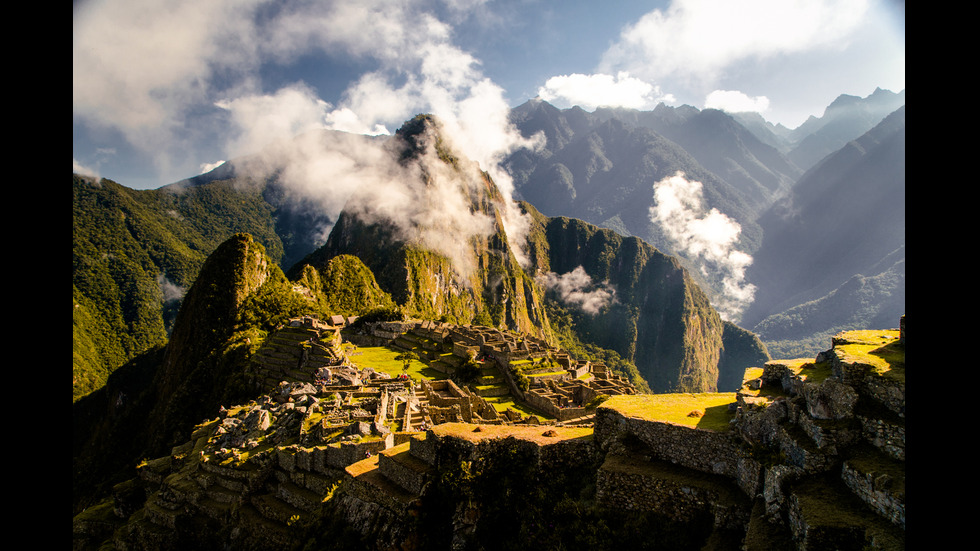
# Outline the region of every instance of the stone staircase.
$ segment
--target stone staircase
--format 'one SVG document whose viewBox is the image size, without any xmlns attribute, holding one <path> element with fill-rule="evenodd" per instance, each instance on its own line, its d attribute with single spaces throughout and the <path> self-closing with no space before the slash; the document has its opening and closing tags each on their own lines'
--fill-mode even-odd
<svg viewBox="0 0 980 551">
<path fill-rule="evenodd" d="M 344 488 L 345 493 L 385 507 L 397 515 L 403 514 L 415 500 L 419 498 L 435 470 L 432 464 L 434 458 L 427 456 L 425 442 L 426 434 L 412 437 L 409 441 L 383 451 L 376 455 L 358 462 L 346 468 L 347 477 Z"/>
<path fill-rule="evenodd" d="M 417 393 L 416 396 L 418 405 L 416 409 L 410 409 L 408 413 L 408 426 L 404 429 L 407 431 L 419 431 L 423 430 L 423 425 L 431 424 L 431 421 L 426 418 L 425 413 L 428 407 L 429 402 L 423 393 Z"/>
</svg>

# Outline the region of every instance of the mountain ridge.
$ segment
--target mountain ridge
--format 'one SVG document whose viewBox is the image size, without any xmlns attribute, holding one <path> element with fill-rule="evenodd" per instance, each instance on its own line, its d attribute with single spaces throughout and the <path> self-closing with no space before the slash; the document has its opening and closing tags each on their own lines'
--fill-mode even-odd
<svg viewBox="0 0 980 551">
<path fill-rule="evenodd" d="M 746 311 L 742 321 L 749 327 L 760 327 L 766 317 L 765 327 L 776 325 L 784 312 L 824 297 L 854 277 L 869 278 L 888 273 L 880 279 L 895 282 L 889 290 L 881 288 L 880 313 L 873 316 L 877 320 L 893 319 L 897 312 L 904 309 L 905 110 L 902 106 L 865 134 L 811 168 L 789 194 L 759 219 L 767 237 L 747 272 L 748 279 L 764 290 Z M 825 325 L 816 333 L 824 335 L 848 328 L 839 321 L 830 325 Z M 871 320 L 865 316 L 859 323 L 867 327 Z M 847 316 L 852 316 L 859 304 L 871 298 L 866 296 Z"/>
</svg>

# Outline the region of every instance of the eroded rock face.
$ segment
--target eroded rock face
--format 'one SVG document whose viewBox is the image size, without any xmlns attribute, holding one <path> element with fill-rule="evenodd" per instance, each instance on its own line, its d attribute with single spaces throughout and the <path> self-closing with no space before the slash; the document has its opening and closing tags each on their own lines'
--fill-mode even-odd
<svg viewBox="0 0 980 551">
<path fill-rule="evenodd" d="M 855 406 L 858 400 L 858 395 L 855 389 L 834 379 L 828 379 L 817 385 L 804 385 L 804 397 L 806 401 L 809 415 L 815 419 L 830 419 L 839 420 L 853 417 Z"/>
</svg>

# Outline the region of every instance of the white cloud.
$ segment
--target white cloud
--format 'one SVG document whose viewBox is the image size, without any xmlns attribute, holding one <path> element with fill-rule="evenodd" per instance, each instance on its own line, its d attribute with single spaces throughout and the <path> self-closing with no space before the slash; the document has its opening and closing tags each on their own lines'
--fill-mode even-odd
<svg viewBox="0 0 980 551">
<path fill-rule="evenodd" d="M 560 104 L 577 105 L 589 110 L 602 106 L 609 107 L 621 107 L 639 109 L 649 109 L 661 101 L 671 102 L 673 98 L 664 94 L 656 87 L 637 78 L 630 76 L 628 72 L 622 71 L 613 76 L 608 74 L 573 74 L 550 77 L 543 87 L 539 88 L 538 93 L 542 100 Z"/>
<path fill-rule="evenodd" d="M 484 76 L 478 59 L 452 43 L 452 29 L 412 0 L 377 0 L 274 3 L 270 0 L 219 0 L 201 3 L 188 0 L 131 2 L 108 0 L 84 4 L 74 12 L 73 111 L 77 121 L 118 130 L 131 144 L 155 156 L 162 169 L 172 158 L 183 158 L 204 134 L 223 143 L 223 150 L 208 154 L 227 159 L 258 152 L 271 144 L 286 143 L 301 133 L 327 129 L 369 134 L 385 134 L 419 112 L 438 115 L 453 146 L 491 174 L 506 199 L 503 219 L 510 242 L 519 259 L 527 222 L 511 198 L 513 184 L 499 163 L 514 148 L 532 146 L 538 141 L 524 139 L 508 119 L 509 108 L 503 89 Z M 294 191 L 314 194 L 332 214 L 353 192 L 363 190 L 337 167 L 354 167 L 353 174 L 363 174 L 365 163 L 376 159 L 377 152 L 337 153 L 312 139 L 288 155 L 295 166 L 279 167 L 278 172 L 295 187 Z M 339 101 L 327 103 L 305 82 L 266 89 L 261 70 L 266 63 L 288 63 L 307 55 L 354 61 L 360 66 L 372 67 L 350 84 Z M 455 3 L 454 8 L 479 7 L 479 3 Z M 219 130 L 207 126 L 209 121 L 227 125 Z"/>
<path fill-rule="evenodd" d="M 288 140 L 306 132 L 326 128 L 326 118 L 330 105 L 317 97 L 308 87 L 302 84 L 296 84 L 291 86 L 282 88 L 273 94 L 245 95 L 218 101 L 214 105 L 230 113 L 235 132 L 226 149 L 229 156 L 238 156 L 257 152 L 273 142 Z"/>
<path fill-rule="evenodd" d="M 715 90 L 707 96 L 704 107 L 710 109 L 717 109 L 731 113 L 748 112 L 764 113 L 769 107 L 769 99 L 765 96 L 761 96 L 751 97 L 739 91 Z"/>
<path fill-rule="evenodd" d="M 225 160 L 221 160 L 213 162 L 203 163 L 200 166 L 200 174 L 205 174 L 211 171 L 224 164 Z"/>
<path fill-rule="evenodd" d="M 697 181 L 689 181 L 681 171 L 658 182 L 653 185 L 655 204 L 650 209 L 651 222 L 661 227 L 666 237 L 673 242 L 677 250 L 698 263 L 703 274 L 720 274 L 722 279 L 722 295 L 715 300 L 715 307 L 725 319 L 735 319 L 754 298 L 755 287 L 744 281 L 745 271 L 752 261 L 752 257 L 736 248 L 741 230 L 740 225 L 715 208 L 707 209 L 703 206 L 702 183 Z"/>
<path fill-rule="evenodd" d="M 186 292 L 186 289 L 178 285 L 167 278 L 166 274 L 161 273 L 156 277 L 163 297 L 163 302 L 170 302 L 182 298 Z"/>
<path fill-rule="evenodd" d="M 95 182 L 99 182 L 101 178 L 98 171 L 89 167 L 83 165 L 73 158 L 73 173 L 89 179 Z"/>
<path fill-rule="evenodd" d="M 562 302 L 579 308 L 584 312 L 594 315 L 615 301 L 616 290 L 607 283 L 595 284 L 582 266 L 578 266 L 571 272 L 559 275 L 553 272 L 538 275 L 536 279 L 544 287 L 557 292 Z"/>
<path fill-rule="evenodd" d="M 604 55 L 599 68 L 604 71 L 626 70 L 640 78 L 653 82 L 660 82 L 669 77 L 709 83 L 716 82 L 733 63 L 822 49 L 841 49 L 845 47 L 870 7 L 868 0 L 746 0 L 735 2 L 728 0 L 673 0 L 667 9 L 651 11 L 623 30 L 617 42 L 610 47 Z"/>
<path fill-rule="evenodd" d="M 260 1 L 218 0 L 204 3 L 190 0 L 130 2 L 125 0 L 102 0 L 77 3 L 73 20 L 73 114 L 93 125 L 118 130 L 132 144 L 154 154 L 159 165 L 166 165 L 185 125 L 189 107 L 208 103 L 206 99 L 215 68 L 232 70 L 251 59 L 254 49 L 241 38 L 253 36 L 253 11 Z"/>
</svg>

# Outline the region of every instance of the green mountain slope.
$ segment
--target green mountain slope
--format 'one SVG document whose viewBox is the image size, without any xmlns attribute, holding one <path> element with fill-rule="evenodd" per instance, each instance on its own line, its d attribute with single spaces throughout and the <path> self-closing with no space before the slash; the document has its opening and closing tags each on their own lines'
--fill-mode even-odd
<svg viewBox="0 0 980 551">
<path fill-rule="evenodd" d="M 237 233 L 247 233 L 262 243 L 273 262 L 286 269 L 318 246 L 316 235 L 330 220 L 309 201 L 288 193 L 274 177 L 262 172 L 252 175 L 238 174 L 230 163 L 204 176 L 152 190 L 134 190 L 105 179 L 95 183 L 73 174 L 73 399 L 100 387 L 109 373 L 144 351 L 166 342 L 184 292 L 194 281 L 204 260 L 224 241 Z"/>
<path fill-rule="evenodd" d="M 282 242 L 274 230 L 273 209 L 256 188 L 250 189 L 223 182 L 188 188 L 171 187 L 154 190 L 132 190 L 109 180 L 93 183 L 73 174 L 73 325 L 75 335 L 73 361 L 73 399 L 102 386 L 107 374 L 142 352 L 166 342 L 183 291 L 193 283 L 204 260 L 222 241 L 239 231 L 246 231 L 267 245 L 269 253 L 276 263 L 282 258 Z"/>
<path fill-rule="evenodd" d="M 720 378 L 728 387 L 750 363 L 768 359 L 763 346 L 735 346 L 736 327 L 727 330 L 719 315 L 711 306 L 707 297 L 676 258 L 664 254 L 638 238 L 622 236 L 614 232 L 571 218 L 544 216 L 525 203 L 521 205 L 533 216 L 531 257 L 537 274 L 574 274 L 578 268 L 600 289 L 607 289 L 613 298 L 594 311 L 570 307 L 566 308 L 582 341 L 615 351 L 635 366 L 653 391 L 704 392 L 718 389 L 720 367 L 729 372 Z M 596 289 L 576 289 L 577 295 L 565 293 L 556 286 L 549 295 L 566 302 Z M 726 331 L 730 339 L 730 350 L 726 356 Z"/>
<path fill-rule="evenodd" d="M 351 203 L 368 202 L 367 213 L 346 209 L 341 213 L 324 246 L 301 262 L 322 269 L 340 255 L 357 256 L 377 279 L 378 283 L 407 314 L 421 318 L 508 328 L 550 339 L 551 335 L 539 287 L 520 265 L 508 239 L 503 220 L 504 199 L 487 173 L 467 174 L 469 163 L 460 159 L 438 135 L 438 123 L 434 118 L 419 116 L 402 126 L 394 139 L 401 143 L 393 148 L 406 164 L 419 163 L 423 201 L 439 204 L 448 195 L 464 197 L 464 207 L 473 220 L 488 222 L 488 229 L 482 234 L 453 226 L 442 228 L 455 242 L 441 249 L 433 248 L 432 230 L 426 223 L 414 224 L 406 229 L 384 214 L 371 212 L 369 199 L 351 198 Z M 441 188 L 437 178 L 450 181 L 447 188 Z M 430 223 L 438 227 L 443 222 L 437 219 Z M 435 144 L 435 150 L 427 151 L 430 144 Z M 458 253 L 451 260 L 449 253 Z"/>
<path fill-rule="evenodd" d="M 291 317 L 309 313 L 322 315 L 308 293 L 287 280 L 281 270 L 266 253 L 264 247 L 247 234 L 235 234 L 209 256 L 181 304 L 170 340 L 164 347 L 155 347 L 136 356 L 109 376 L 107 384 L 79 399 L 73 405 L 74 439 L 73 480 L 76 505 L 81 505 L 104 484 L 111 483 L 114 472 L 145 457 L 166 453 L 175 442 L 186 437 L 187 430 L 202 419 L 215 414 L 220 404 L 247 399 L 250 389 L 244 384 L 244 373 L 248 358 L 261 343 L 267 332 Z"/>
</svg>

